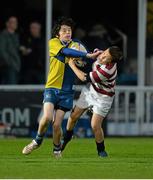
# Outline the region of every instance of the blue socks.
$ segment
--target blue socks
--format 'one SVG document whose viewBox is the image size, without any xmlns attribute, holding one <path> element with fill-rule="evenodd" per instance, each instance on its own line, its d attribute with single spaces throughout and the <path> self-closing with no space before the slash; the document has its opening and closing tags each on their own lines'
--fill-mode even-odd
<svg viewBox="0 0 153 180">
<path fill-rule="evenodd" d="M 35 140 L 38 145 L 41 145 L 43 140 L 44 134 L 37 134 Z"/>
<path fill-rule="evenodd" d="M 53 143 L 54 146 L 53 151 L 61 151 L 61 144 L 57 145 L 56 145 Z"/>
</svg>

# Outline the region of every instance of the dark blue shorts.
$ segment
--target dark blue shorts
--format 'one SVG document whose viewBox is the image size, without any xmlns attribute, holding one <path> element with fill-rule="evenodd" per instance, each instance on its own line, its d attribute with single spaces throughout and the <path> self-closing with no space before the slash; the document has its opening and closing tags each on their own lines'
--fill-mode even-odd
<svg viewBox="0 0 153 180">
<path fill-rule="evenodd" d="M 53 105 L 54 103 L 54 108 L 56 109 L 60 109 L 66 112 L 67 111 L 71 110 L 73 106 L 74 91 L 72 91 L 66 92 L 58 89 L 52 88 L 47 88 L 49 89 L 45 89 L 44 94 L 44 98 L 43 103 L 48 102 L 52 103 Z"/>
</svg>

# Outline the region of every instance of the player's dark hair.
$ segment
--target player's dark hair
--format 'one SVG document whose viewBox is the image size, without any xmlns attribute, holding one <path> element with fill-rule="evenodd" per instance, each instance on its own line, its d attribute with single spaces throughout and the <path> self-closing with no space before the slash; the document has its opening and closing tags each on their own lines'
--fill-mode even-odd
<svg viewBox="0 0 153 180">
<path fill-rule="evenodd" d="M 119 47 L 115 46 L 113 46 L 109 48 L 109 52 L 112 57 L 112 62 L 116 62 L 116 63 L 122 60 L 123 58 L 123 54 Z"/>
<path fill-rule="evenodd" d="M 62 25 L 66 25 L 70 27 L 71 27 L 72 31 L 74 29 L 74 25 L 75 25 L 74 21 L 70 18 L 64 17 L 60 17 L 55 24 L 52 31 L 52 38 L 56 37 L 59 33 L 60 29 Z"/>
</svg>

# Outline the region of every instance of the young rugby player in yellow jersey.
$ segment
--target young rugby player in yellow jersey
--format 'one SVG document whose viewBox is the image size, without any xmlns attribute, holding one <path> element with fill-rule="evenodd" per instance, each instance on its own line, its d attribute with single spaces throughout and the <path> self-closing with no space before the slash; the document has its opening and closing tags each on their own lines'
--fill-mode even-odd
<svg viewBox="0 0 153 180">
<path fill-rule="evenodd" d="M 61 157 L 61 146 L 60 144 L 62 132 L 61 131 L 61 124 L 63 120 L 65 113 L 71 109 L 73 105 L 73 97 L 74 93 L 72 87 L 74 83 L 75 75 L 74 73 L 68 64 L 68 57 L 85 57 L 95 59 L 101 52 L 89 53 L 82 52 L 69 48 L 73 44 L 72 36 L 72 32 L 74 24 L 73 20 L 70 18 L 61 17 L 55 25 L 53 29 L 53 33 L 52 38 L 49 42 L 49 46 L 50 64 L 47 82 L 45 87 L 43 105 L 43 115 L 39 123 L 38 131 L 35 139 L 31 143 L 24 147 L 22 151 L 23 154 L 30 154 L 33 150 L 38 148 L 42 144 L 43 138 L 47 129 L 48 124 L 52 122 L 53 126 L 53 145 L 54 143 L 53 154 L 57 157 Z"/>
</svg>

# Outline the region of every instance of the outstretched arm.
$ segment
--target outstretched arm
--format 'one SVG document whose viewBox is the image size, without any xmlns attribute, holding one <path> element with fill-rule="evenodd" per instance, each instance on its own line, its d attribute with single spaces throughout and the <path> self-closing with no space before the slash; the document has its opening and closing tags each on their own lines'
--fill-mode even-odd
<svg viewBox="0 0 153 180">
<path fill-rule="evenodd" d="M 94 59 L 98 58 L 96 57 L 102 52 L 98 50 L 98 51 L 91 53 L 87 53 L 79 51 L 74 49 L 68 48 L 63 48 L 61 51 L 61 53 L 65 55 L 65 56 L 72 57 L 85 57 L 93 59 Z"/>
</svg>

